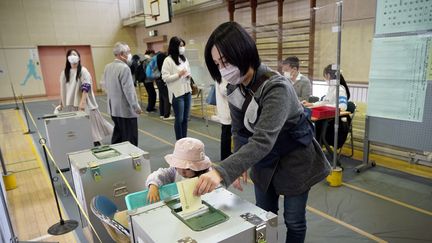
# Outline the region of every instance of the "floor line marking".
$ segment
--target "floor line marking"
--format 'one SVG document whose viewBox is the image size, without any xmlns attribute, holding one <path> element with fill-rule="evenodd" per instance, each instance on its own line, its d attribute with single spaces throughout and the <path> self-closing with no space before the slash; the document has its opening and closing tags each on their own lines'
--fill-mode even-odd
<svg viewBox="0 0 432 243">
<path fill-rule="evenodd" d="M 162 142 L 163 143 L 170 145 L 174 147 L 174 144 L 164 139 L 150 133 L 141 129 L 139 129 L 137 130 L 144 134 L 145 134 L 157 140 Z M 107 113 L 103 112 L 101 112 L 103 116 L 110 118 L 110 117 Z"/>
<path fill-rule="evenodd" d="M 188 132 L 191 131 L 189 132 L 195 133 L 202 136 L 212 140 L 220 142 L 220 139 L 214 137 L 210 135 L 208 135 L 204 133 L 197 131 L 193 129 L 188 128 Z M 151 116 L 147 114 L 141 114 L 141 116 L 144 116 L 152 120 L 162 123 L 172 126 L 174 124 Z M 107 113 L 102 112 L 105 116 L 110 117 Z M 102 100 L 105 104 L 106 102 L 106 101 L 102 99 L 99 100 Z"/>
<path fill-rule="evenodd" d="M 35 159 L 30 159 L 18 161 L 10 163 L 6 163 L 6 165 L 13 165 L 21 163 L 33 162 L 37 160 L 34 158 Z"/>
<path fill-rule="evenodd" d="M 23 133 L 27 131 L 15 130 L 17 131 L 8 131 L 1 133 L 0 134 L 3 135 L 11 134 L 18 133 Z"/>
<path fill-rule="evenodd" d="M 48 234 L 32 239 L 28 241 L 32 242 L 35 241 L 39 242 L 45 239 L 52 237 L 52 235 Z"/>
<path fill-rule="evenodd" d="M 345 222 L 341 220 L 327 214 L 319 210 L 309 206 L 306 206 L 306 209 L 311 212 L 316 214 L 333 222 L 343 226 L 359 234 L 377 242 L 383 243 L 387 242 L 387 241 L 363 230 Z"/>
<path fill-rule="evenodd" d="M 141 129 L 137 129 L 141 132 L 158 140 L 162 142 L 172 146 L 173 148 L 174 146 L 174 144 L 166 140 L 159 137 L 148 132 Z"/>
<path fill-rule="evenodd" d="M 220 139 L 214 137 L 210 135 L 208 135 L 204 133 L 197 131 L 193 129 L 188 128 L 188 132 L 196 133 L 197 134 L 212 140 L 220 142 Z M 159 122 L 160 120 L 157 118 L 147 115 L 145 116 L 148 117 L 148 118 Z M 172 126 L 173 124 L 169 122 L 165 121 L 161 121 L 161 122 Z"/>
<path fill-rule="evenodd" d="M 369 191 L 369 190 L 358 187 L 345 182 L 342 182 L 342 186 L 343 185 L 354 190 L 362 192 L 367 194 L 381 199 L 398 205 L 404 207 L 408 208 L 413 210 L 427 215 L 432 216 L 432 212 L 424 209 L 419 208 L 414 206 L 397 200 L 374 192 Z"/>
<path fill-rule="evenodd" d="M 32 167 L 34 168 L 22 169 L 24 170 L 12 171 L 15 173 L 26 172 L 27 171 L 41 169 L 38 167 Z"/>
</svg>

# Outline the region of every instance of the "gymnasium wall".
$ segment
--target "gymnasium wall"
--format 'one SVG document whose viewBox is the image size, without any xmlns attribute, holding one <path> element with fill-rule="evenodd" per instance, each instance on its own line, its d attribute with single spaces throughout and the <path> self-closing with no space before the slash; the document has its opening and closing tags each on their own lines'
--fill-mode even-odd
<svg viewBox="0 0 432 243">
<path fill-rule="evenodd" d="M 12 98 L 11 82 L 15 88 L 16 95 L 33 96 L 42 96 L 46 94 L 37 51 L 37 46 L 57 46 L 90 45 L 91 47 L 97 83 L 99 83 L 105 65 L 113 60 L 112 49 L 113 44 L 118 41 L 126 41 L 134 51 L 136 47 L 135 28 L 122 28 L 121 19 L 127 16 L 129 9 L 129 1 L 123 0 L 0 0 L 0 99 Z M 25 85 L 21 85 L 28 73 L 32 74 Z M 61 70 L 52 70 L 60 75 Z M 31 67 L 29 73 L 29 62 Z"/>
<path fill-rule="evenodd" d="M 374 30 L 375 12 L 375 0 L 344 0 L 342 35 L 342 50 L 341 67 L 344 75 L 349 82 L 358 83 L 368 83 L 371 43 Z M 229 15 L 226 4 L 218 8 L 204 12 L 200 11 L 186 14 L 174 15 L 171 23 L 147 28 L 139 25 L 136 30 L 138 50 L 143 52 L 147 47 L 142 39 L 147 38 L 149 30 L 157 30 L 159 35 L 167 35 L 168 41 L 173 36 L 181 36 L 187 43 L 186 48 L 199 49 L 202 57 L 204 47 L 208 37 L 218 25 L 229 20 Z M 314 79 L 322 79 L 322 70 L 328 64 L 336 61 L 336 49 L 335 34 L 330 31 L 335 22 L 336 7 L 323 7 L 331 4 L 335 5 L 336 0 L 317 0 L 317 6 L 324 8 L 319 10 L 316 21 L 315 44 L 314 75 Z M 306 18 L 310 17 L 309 0 L 284 0 L 284 21 Z M 257 25 L 277 23 L 277 1 L 257 6 Z M 251 13 L 250 7 L 235 10 L 234 20 L 246 27 L 250 26 Z M 188 42 L 193 44 L 188 46 Z"/>
</svg>

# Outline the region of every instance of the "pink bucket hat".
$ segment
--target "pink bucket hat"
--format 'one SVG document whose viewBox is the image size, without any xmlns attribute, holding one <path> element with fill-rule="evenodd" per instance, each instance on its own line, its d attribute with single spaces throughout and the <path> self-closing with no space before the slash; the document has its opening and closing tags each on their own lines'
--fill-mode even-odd
<svg viewBox="0 0 432 243">
<path fill-rule="evenodd" d="M 173 154 L 169 154 L 164 157 L 168 164 L 173 167 L 184 169 L 190 169 L 194 171 L 199 171 L 207 169 L 211 166 L 211 162 L 209 158 L 205 155 L 204 148 L 204 144 L 200 140 L 193 138 L 187 137 L 179 140 L 175 143 L 174 151 Z"/>
</svg>

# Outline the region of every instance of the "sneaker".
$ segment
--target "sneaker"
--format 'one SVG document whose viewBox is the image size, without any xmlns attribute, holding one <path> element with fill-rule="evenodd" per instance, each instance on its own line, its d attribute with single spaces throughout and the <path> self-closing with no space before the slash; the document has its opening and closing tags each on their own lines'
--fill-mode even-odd
<svg viewBox="0 0 432 243">
<path fill-rule="evenodd" d="M 163 119 L 164 117 L 165 116 L 160 116 L 160 119 Z"/>
<path fill-rule="evenodd" d="M 173 120 L 176 118 L 174 116 L 170 116 L 168 117 L 164 117 L 161 119 L 166 120 Z"/>
</svg>

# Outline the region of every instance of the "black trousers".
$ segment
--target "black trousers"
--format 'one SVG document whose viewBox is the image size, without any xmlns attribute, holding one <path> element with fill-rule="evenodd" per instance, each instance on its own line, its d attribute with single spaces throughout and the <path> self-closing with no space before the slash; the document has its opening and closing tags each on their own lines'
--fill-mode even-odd
<svg viewBox="0 0 432 243">
<path fill-rule="evenodd" d="M 127 118 L 117 117 L 111 116 L 112 119 L 114 123 L 114 129 L 111 141 L 112 144 L 128 141 L 132 144 L 136 146 L 138 146 L 138 133 L 137 118 Z"/>
<path fill-rule="evenodd" d="M 153 111 L 155 110 L 156 98 L 156 93 L 153 82 L 144 82 L 144 86 L 147 92 L 148 96 L 148 102 L 146 110 L 149 112 Z"/>
<path fill-rule="evenodd" d="M 158 86 L 159 100 L 159 106 L 160 116 L 167 118 L 170 116 L 171 105 L 169 101 L 168 91 L 167 87 L 165 83 L 162 79 L 157 79 L 156 82 L 157 88 Z"/>
<path fill-rule="evenodd" d="M 221 145 L 220 143 L 221 149 L 221 161 L 228 157 L 232 154 L 231 149 L 231 135 L 232 137 L 231 130 L 231 125 L 226 125 L 222 124 L 221 127 Z"/>
</svg>

